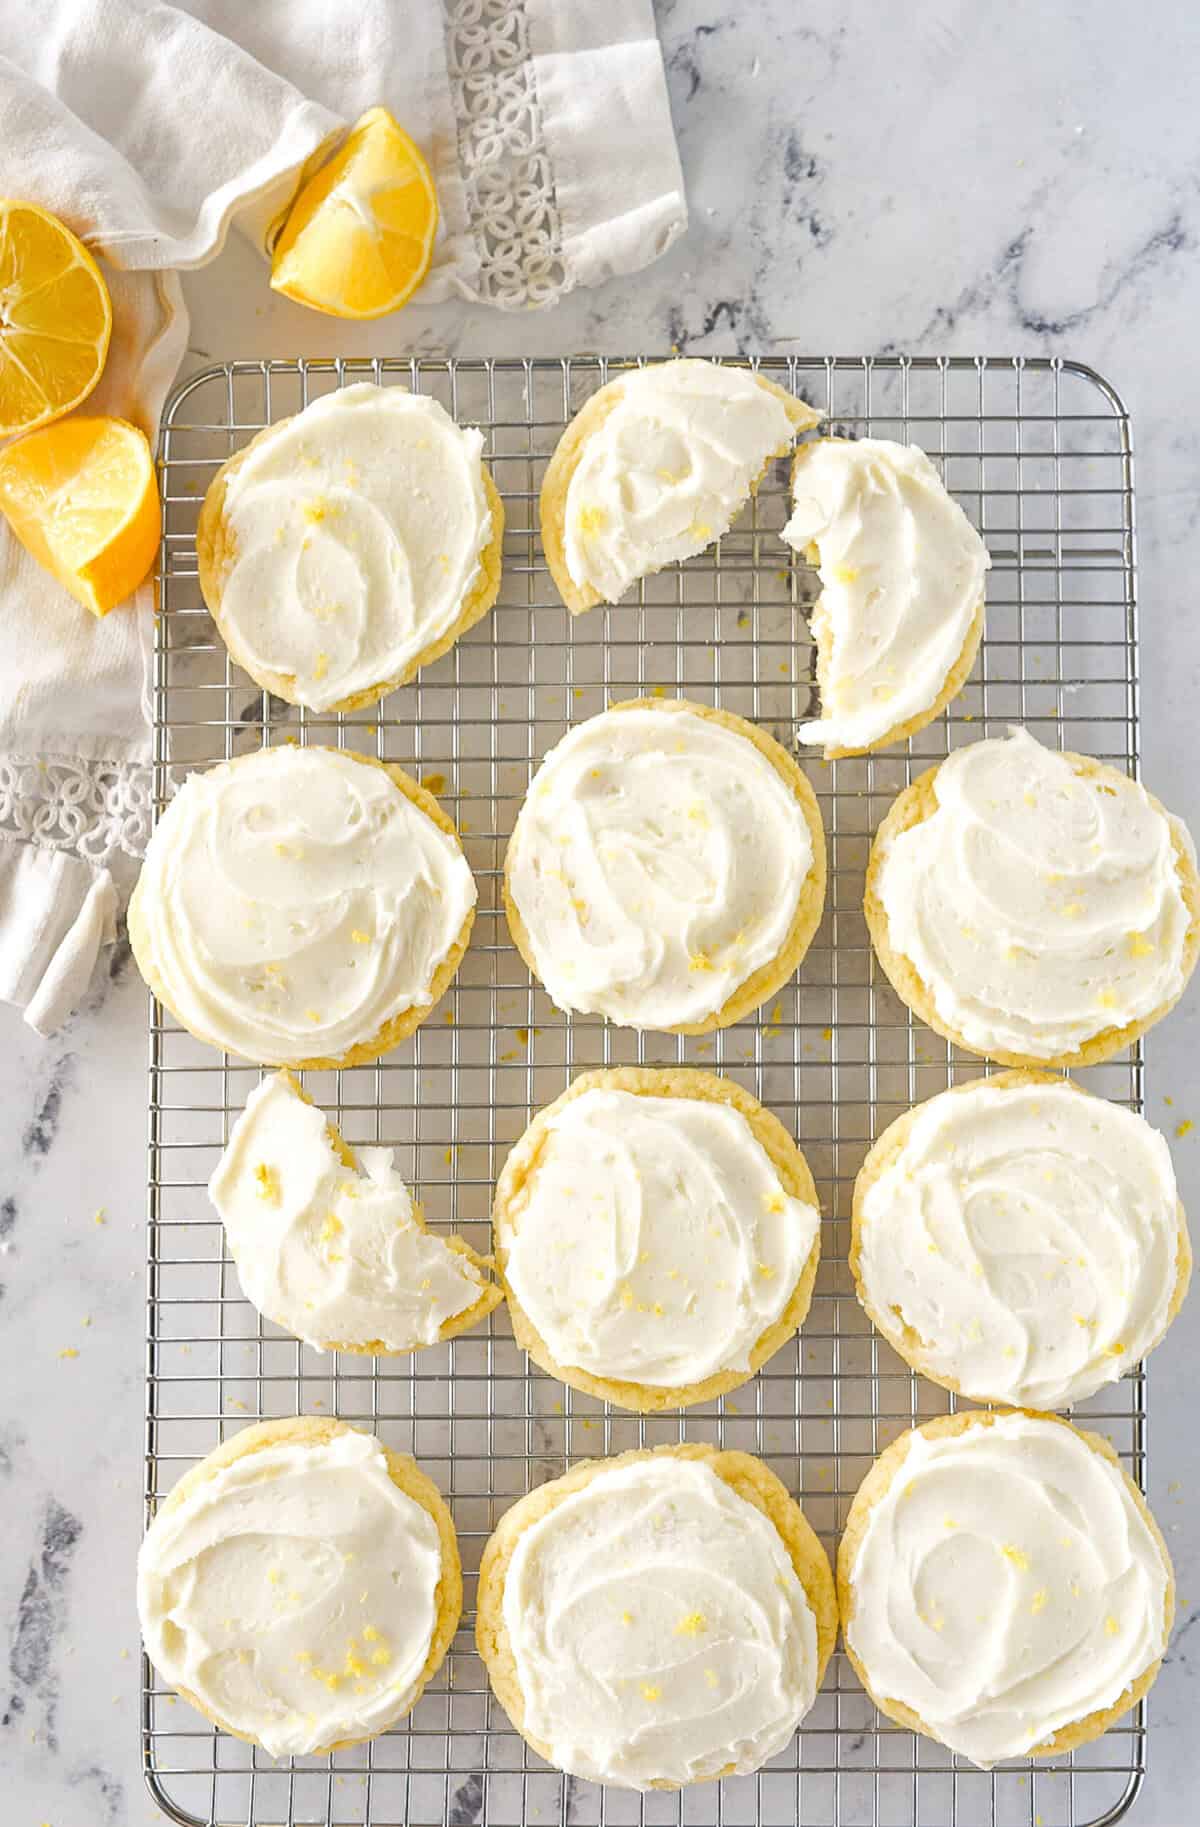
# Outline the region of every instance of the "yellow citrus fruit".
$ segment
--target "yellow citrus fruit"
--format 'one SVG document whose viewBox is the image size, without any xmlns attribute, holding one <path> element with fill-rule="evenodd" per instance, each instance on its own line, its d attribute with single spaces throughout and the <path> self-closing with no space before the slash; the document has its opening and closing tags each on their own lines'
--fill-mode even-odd
<svg viewBox="0 0 1200 1827">
<path fill-rule="evenodd" d="M 152 456 L 146 437 L 138 428 L 114 417 L 74 417 L 23 437 L 0 452 L 0 507 L 24 547 L 96 616 L 104 615 L 133 592 L 154 563 L 160 535 L 161 512 Z"/>
<path fill-rule="evenodd" d="M 0 198 L 0 438 L 35 429 L 77 407 L 93 390 L 102 373 L 111 335 L 112 313 L 108 290 L 95 260 L 77 237 L 53 215 L 34 204 Z"/>
<path fill-rule="evenodd" d="M 419 150 L 386 109 L 377 106 L 362 116 L 336 154 L 301 188 L 273 253 L 271 287 L 296 301 L 342 318 L 373 318 L 398 309 L 412 295 L 428 271 L 438 222 L 437 199 L 430 171 Z"/>
</svg>

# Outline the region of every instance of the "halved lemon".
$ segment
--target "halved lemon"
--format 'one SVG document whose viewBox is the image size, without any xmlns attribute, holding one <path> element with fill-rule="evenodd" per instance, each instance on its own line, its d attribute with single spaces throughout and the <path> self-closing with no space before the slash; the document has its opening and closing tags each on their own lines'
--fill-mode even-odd
<svg viewBox="0 0 1200 1827">
<path fill-rule="evenodd" d="M 345 318 L 374 318 L 395 310 L 407 301 L 427 274 L 438 222 L 437 199 L 430 171 L 418 148 L 384 107 L 375 107 L 362 116 L 336 154 L 303 186 L 289 214 L 272 256 L 272 288 L 319 311 Z"/>
<path fill-rule="evenodd" d="M 111 335 L 112 313 L 108 290 L 95 260 L 77 237 L 53 215 L 34 204 L 0 198 L 0 439 L 39 427 L 77 407 L 91 393 L 102 373 Z"/>
<path fill-rule="evenodd" d="M 0 507 L 24 547 L 97 617 L 105 614 L 133 592 L 154 563 L 160 535 L 161 509 L 149 442 L 139 428 L 113 417 L 74 417 L 23 437 L 0 452 Z"/>
</svg>

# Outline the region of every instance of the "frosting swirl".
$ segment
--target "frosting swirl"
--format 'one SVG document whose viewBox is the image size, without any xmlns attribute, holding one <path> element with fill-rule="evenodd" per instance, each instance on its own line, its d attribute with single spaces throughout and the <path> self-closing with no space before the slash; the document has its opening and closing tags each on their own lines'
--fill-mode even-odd
<svg viewBox="0 0 1200 1827">
<path fill-rule="evenodd" d="M 237 1458 L 194 1486 L 180 1502 L 160 1510 L 144 1539 L 138 1559 L 138 1609 L 147 1652 L 166 1681 L 194 1696 L 225 1724 L 258 1740 L 272 1756 L 302 1755 L 379 1732 L 412 1706 L 420 1690 L 437 1620 L 442 1558 L 437 1526 L 426 1509 L 392 1482 L 383 1450 L 375 1438 L 347 1428 L 325 1441 L 271 1445 Z"/>
<path fill-rule="evenodd" d="M 396 680 L 453 626 L 481 575 L 480 558 L 492 535 L 492 519 L 483 479 L 481 433 L 459 427 L 436 399 L 362 382 L 327 395 L 258 439 L 225 480 L 223 515 L 232 558 L 220 580 L 219 621 L 252 671 L 295 675 L 290 700 L 321 711 L 387 681 Z"/>
<path fill-rule="evenodd" d="M 756 971 L 779 957 L 814 863 L 813 841 L 801 802 L 770 762 L 747 737 L 689 708 L 670 713 L 631 707 L 603 713 L 574 728 L 547 756 L 533 779 L 510 841 L 506 867 L 509 896 L 525 928 L 536 973 L 559 1008 L 599 1014 L 640 1029 L 668 1029 L 710 1019 Z"/>
<path fill-rule="evenodd" d="M 566 492 L 564 550 L 569 575 L 577 587 L 593 589 L 604 601 L 616 602 L 632 583 L 672 562 L 697 555 L 728 531 L 768 460 L 790 446 L 796 429 L 782 400 L 745 370 L 693 358 L 652 365 L 620 378 L 621 399 L 585 441 Z"/>
<path fill-rule="evenodd" d="M 820 1218 L 815 1208 L 789 1196 L 769 1155 L 739 1110 L 725 1104 L 681 1096 L 652 1096 L 596 1087 L 564 1103 L 551 1119 L 519 1196 L 497 1210 L 499 1242 L 506 1249 L 505 1274 L 511 1289 L 557 1363 L 606 1377 L 677 1389 L 729 1369 L 749 1371 L 752 1346 L 783 1315 L 817 1238 Z"/>
<path fill-rule="evenodd" d="M 194 1034 L 246 1057 L 277 1065 L 338 1056 L 377 1034 L 392 1017 L 430 1002 L 433 978 L 454 947 L 475 904 L 475 882 L 457 841 L 403 793 L 384 770 L 338 750 L 285 746 L 267 749 L 189 776 L 152 833 L 137 892 L 151 968 L 176 1014 Z"/>
<path fill-rule="evenodd" d="M 822 591 L 810 621 L 818 649 L 821 716 L 798 727 L 798 741 L 861 751 L 934 705 L 963 649 L 982 599 L 989 558 L 982 540 L 943 485 L 935 467 L 921 449 L 874 438 L 855 441 L 830 438 L 799 448 L 792 473 L 793 512 L 781 536 L 801 554 L 818 547 Z"/>
<path fill-rule="evenodd" d="M 603 1471 L 520 1533 L 504 1582 L 503 1615 L 525 1704 L 525 1728 L 566 1772 L 592 1780 L 645 1791 L 655 1782 L 681 1785 L 713 1776 L 731 1764 L 737 1773 L 752 1771 L 785 1746 L 815 1697 L 817 1677 L 817 1628 L 811 1606 L 778 1532 L 764 1514 L 738 1495 L 704 1464 L 663 1455 Z"/>
<path fill-rule="evenodd" d="M 912 1708 L 940 1741 L 985 1769 L 1003 1758 L 1024 1756 L 1059 1730 L 1109 1707 L 1162 1655 L 1167 1641 L 1169 1573 L 1164 1552 L 1116 1466 L 1069 1425 L 1022 1414 L 1003 1414 L 953 1435 L 908 1434 L 906 1454 L 886 1490 L 874 1503 L 848 1573 L 853 1603 L 845 1634 L 876 1696 Z"/>
<path fill-rule="evenodd" d="M 388 1148 L 359 1149 L 362 1174 L 343 1163 L 321 1111 L 306 1101 L 284 1073 L 265 1080 L 251 1093 L 208 1187 L 222 1220 L 244 1292 L 260 1313 L 311 1345 L 407 1351 L 437 1341 L 442 1325 L 478 1302 L 488 1286 L 473 1260 L 423 1228 Z"/>
<path fill-rule="evenodd" d="M 942 762 L 932 782 L 936 809 L 920 822 L 883 841 L 877 856 L 876 889 L 888 922 L 890 945 L 914 965 L 941 1019 L 974 1050 L 1039 1060 L 1068 1056 L 1104 1031 L 1151 1018 L 1182 991 L 1190 917 L 1182 894 L 1173 837 L 1191 847 L 1182 827 L 1153 804 L 1140 784 L 1107 768 L 1088 771 L 1075 758 L 1045 749 L 1022 729 L 959 749 Z"/>
<path fill-rule="evenodd" d="M 1174 1172 L 1164 1138 L 1138 1115 L 1054 1079 L 1031 1083 L 988 1082 L 941 1094 L 915 1110 L 902 1145 L 867 1187 L 858 1208 L 856 1277 L 869 1310 L 919 1335 L 921 1367 L 976 1400 L 1047 1409 L 1080 1401 L 1136 1363 L 1164 1332 L 1177 1279 L 1178 1215 Z"/>
</svg>

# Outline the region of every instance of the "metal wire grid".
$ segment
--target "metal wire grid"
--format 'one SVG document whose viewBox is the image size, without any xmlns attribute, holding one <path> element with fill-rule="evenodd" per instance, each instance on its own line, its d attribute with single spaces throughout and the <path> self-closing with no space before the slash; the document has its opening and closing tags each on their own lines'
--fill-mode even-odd
<svg viewBox="0 0 1200 1827">
<path fill-rule="evenodd" d="M 852 1182 L 870 1140 L 909 1104 L 985 1069 L 913 1022 L 873 967 L 860 902 L 869 837 L 899 788 L 950 748 L 1022 721 L 1042 740 L 1139 769 L 1132 460 L 1127 413 L 1106 382 L 1077 364 L 1016 359 L 776 358 L 756 365 L 824 410 L 839 431 L 914 440 L 928 450 L 988 543 L 993 562 L 983 657 L 951 711 L 899 752 L 810 767 L 830 845 L 826 918 L 795 982 L 757 1016 L 707 1039 L 639 1035 L 555 1010 L 510 945 L 497 895 L 504 846 L 534 766 L 571 724 L 633 694 L 687 695 L 749 716 L 786 742 L 811 703 L 812 651 L 803 614 L 816 580 L 776 536 L 787 514 L 785 465 L 776 465 L 736 527 L 713 551 L 644 583 L 633 600 L 571 621 L 542 563 L 535 510 L 543 465 L 573 411 L 628 363 L 591 357 L 564 360 L 404 360 L 235 363 L 206 370 L 177 388 L 163 415 L 160 468 L 165 515 L 155 662 L 155 772 L 159 810 L 183 771 L 283 739 L 336 744 L 400 762 L 438 791 L 462 830 L 481 896 L 472 944 L 450 994 L 408 1043 L 372 1067 L 306 1076 L 306 1088 L 352 1143 L 388 1143 L 430 1218 L 487 1249 L 490 1193 L 504 1155 L 534 1112 L 587 1066 L 686 1062 L 737 1076 L 799 1136 L 816 1177 L 825 1216 L 821 1273 L 804 1333 L 731 1398 L 671 1416 L 636 1418 L 570 1391 L 526 1364 L 501 1310 L 486 1327 L 406 1361 L 322 1356 L 261 1321 L 242 1295 L 204 1186 L 258 1072 L 195 1042 L 151 1004 L 146 1486 L 148 1514 L 187 1466 L 248 1419 L 324 1409 L 417 1456 L 451 1502 L 464 1558 L 467 1610 L 444 1669 L 406 1723 L 357 1751 L 281 1764 L 213 1730 L 143 1667 L 142 1739 L 146 1779 L 156 1802 L 177 1823 L 471 1823 L 853 1827 L 1072 1827 L 1116 1821 L 1136 1795 L 1145 1767 L 1145 1709 L 1073 1757 L 986 1773 L 877 1717 L 840 1651 L 792 1746 L 758 1775 L 645 1798 L 564 1778 L 529 1751 L 492 1698 L 473 1646 L 474 1578 L 485 1537 L 511 1501 L 579 1458 L 685 1438 L 752 1450 L 774 1466 L 831 1548 L 871 1458 L 903 1429 L 954 1401 L 910 1372 L 875 1335 L 855 1301 L 846 1261 Z M 362 714 L 323 718 L 269 699 L 229 662 L 198 593 L 194 531 L 199 501 L 217 465 L 259 430 L 330 390 L 363 378 L 435 394 L 460 421 L 478 423 L 507 515 L 503 585 L 496 611 L 417 681 Z M 1085 1406 L 1140 1481 L 1145 1475 L 1145 1386 L 1138 1372 Z M 1139 1054 L 1083 1075 L 1093 1089 L 1140 1109 L 1143 1071 Z"/>
</svg>

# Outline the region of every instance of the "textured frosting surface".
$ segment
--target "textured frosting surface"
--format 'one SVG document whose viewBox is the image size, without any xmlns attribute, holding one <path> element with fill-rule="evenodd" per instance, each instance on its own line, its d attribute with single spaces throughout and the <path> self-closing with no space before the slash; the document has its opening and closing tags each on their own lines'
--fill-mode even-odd
<svg viewBox="0 0 1200 1827">
<path fill-rule="evenodd" d="M 764 755 L 745 737 L 695 713 L 638 709 L 606 712 L 576 727 L 546 756 L 531 785 L 513 834 L 508 857 L 509 890 L 526 929 L 538 975 L 559 1008 L 595 1013 L 637 1028 L 667 1028 L 708 1019 L 756 971 L 781 953 L 813 862 L 812 840 L 801 803 Z"/>
<path fill-rule="evenodd" d="M 147 1651 L 161 1674 L 236 1729 L 257 1739 L 274 1756 L 298 1755 L 377 1732 L 413 1705 L 437 1622 L 436 1592 L 442 1565 L 437 1527 L 427 1511 L 392 1482 L 379 1441 L 349 1430 L 322 1444 L 282 1444 L 244 1455 L 203 1482 L 175 1509 L 161 1511 L 144 1539 L 138 1563 L 138 1607 Z"/>
<path fill-rule="evenodd" d="M 463 602 L 480 576 L 480 555 L 492 536 L 491 516 L 483 483 L 481 433 L 459 427 L 436 400 L 362 382 L 325 396 L 259 441 L 227 480 L 223 513 L 235 556 L 222 584 L 221 618 L 255 668 L 295 675 L 294 701 L 319 710 L 396 677 L 455 624 Z"/>
<path fill-rule="evenodd" d="M 623 397 L 598 430 L 586 440 L 566 493 L 564 551 L 571 578 L 578 587 L 589 586 L 608 602 L 616 602 L 632 583 L 672 562 L 698 554 L 727 531 L 768 459 L 791 442 L 795 433 L 783 403 L 747 371 L 684 358 L 622 376 Z"/>
<path fill-rule="evenodd" d="M 821 717 L 797 730 L 800 742 L 862 749 L 934 704 L 964 646 L 982 596 L 989 560 L 983 541 L 944 486 L 932 462 L 919 448 L 881 440 L 823 439 L 799 450 L 793 473 L 793 513 L 781 536 L 798 551 L 819 547 L 822 591 L 811 620 L 823 656 Z"/>
<path fill-rule="evenodd" d="M 171 1003 L 190 1029 L 246 1057 L 275 1065 L 336 1056 L 374 1037 L 391 1017 L 430 1001 L 432 983 L 475 903 L 475 883 L 458 843 L 406 797 L 383 770 L 336 751 L 282 746 L 190 775 L 153 832 L 139 892 L 155 966 Z"/>
<path fill-rule="evenodd" d="M 934 1098 L 916 1112 L 902 1150 L 870 1185 L 862 1202 L 859 1275 L 873 1308 L 921 1336 L 924 1363 L 975 1399 L 1052 1410 L 1082 1399 L 1136 1364 L 1165 1328 L 1175 1283 L 1178 1227 L 1175 1177 L 1165 1141 L 1140 1116 L 1060 1082 L 992 1087 L 985 1083 Z"/>
<path fill-rule="evenodd" d="M 596 1088 L 565 1104 L 552 1120 L 523 1193 L 506 1217 L 514 1224 L 505 1273 L 517 1299 L 559 1365 L 580 1367 L 594 1375 L 668 1387 L 692 1385 L 723 1369 L 749 1370 L 751 1347 L 783 1314 L 820 1228 L 817 1210 L 788 1195 L 769 1156 L 740 1112 L 727 1105 L 683 1097 L 657 1097 Z"/>
<path fill-rule="evenodd" d="M 937 811 L 891 840 L 876 878 L 893 948 L 912 962 L 943 1020 L 975 1048 L 1043 1060 L 1068 1055 L 1102 1032 L 1147 1018 L 1180 993 L 1189 920 L 1171 839 L 1178 826 L 1153 805 L 1140 784 L 1107 770 L 1099 776 L 1076 774 L 1067 758 L 1040 745 L 1025 730 L 1013 729 L 1008 736 L 957 749 L 938 769 L 934 783 Z"/>
<path fill-rule="evenodd" d="M 393 1168 L 390 1148 L 359 1149 L 360 1173 L 342 1163 L 321 1111 L 305 1101 L 283 1074 L 263 1081 L 251 1094 L 210 1183 L 209 1193 L 222 1219 L 244 1291 L 261 1313 L 309 1343 L 365 1346 L 378 1343 L 397 1351 L 435 1342 L 443 1323 L 475 1304 L 485 1283 L 474 1263 L 418 1224 L 408 1189 Z"/>
<path fill-rule="evenodd" d="M 603 1472 L 521 1533 L 506 1576 L 503 1614 L 525 1703 L 525 1728 L 567 1773 L 644 1791 L 654 1780 L 681 1784 L 712 1776 L 727 1765 L 750 1772 L 784 1748 L 815 1696 L 818 1637 L 812 1609 L 783 1543 L 771 1522 L 701 1463 L 662 1457 Z"/>
<path fill-rule="evenodd" d="M 889 1488 L 873 1507 L 852 1568 L 854 1610 L 846 1633 L 876 1695 L 913 1708 L 941 1741 L 983 1767 L 1028 1751 L 1061 1729 L 1113 1704 L 1165 1649 L 1168 1575 L 1160 1549 L 1117 1468 L 1068 1427 L 1016 1413 L 951 1437 L 914 1436 Z"/>
</svg>

